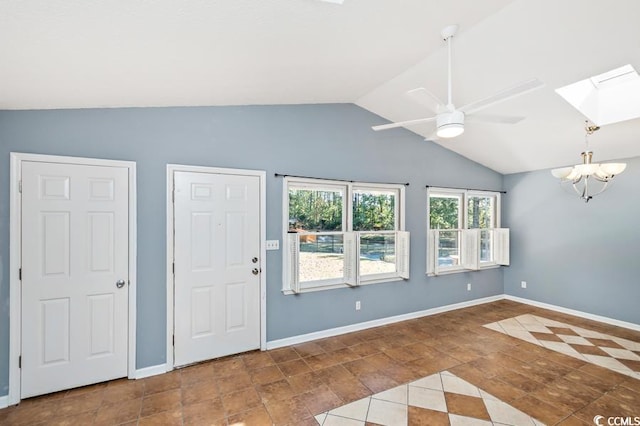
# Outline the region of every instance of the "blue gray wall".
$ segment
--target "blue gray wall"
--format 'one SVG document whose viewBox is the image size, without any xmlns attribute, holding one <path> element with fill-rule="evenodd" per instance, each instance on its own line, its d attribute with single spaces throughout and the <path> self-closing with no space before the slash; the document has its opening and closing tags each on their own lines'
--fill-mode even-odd
<svg viewBox="0 0 640 426">
<path fill-rule="evenodd" d="M 505 198 L 503 224 L 511 228 L 511 266 L 504 269 L 504 289 L 506 294 L 525 298 L 633 323 L 640 324 L 640 188 L 640 157 L 622 160 L 628 164 L 627 170 L 613 181 L 609 189 L 586 204 L 576 196 L 566 193 L 548 170 L 504 176 L 504 184 L 508 194 Z M 527 281 L 527 288 L 522 290 L 520 282 Z"/>
<path fill-rule="evenodd" d="M 9 295 L 9 152 L 21 152 L 137 161 L 138 220 L 137 369 L 165 363 L 166 310 L 165 271 L 165 180 L 167 163 L 267 170 L 267 239 L 282 239 L 282 179 L 274 177 L 274 172 L 375 182 L 410 182 L 406 195 L 406 229 L 411 232 L 411 280 L 407 281 L 287 296 L 281 294 L 282 260 L 280 251 L 269 251 L 267 257 L 267 339 L 274 340 L 503 293 L 502 269 L 430 278 L 425 277 L 426 185 L 457 186 L 500 190 L 503 176 L 403 130 L 374 133 L 369 127 L 384 120 L 352 104 L 281 106 L 111 109 L 39 111 L 0 111 L 0 190 L 0 396 L 8 393 Z M 362 301 L 362 310 L 355 312 L 355 300 Z M 468 282 L 473 284 L 471 292 L 465 290 Z"/>
</svg>

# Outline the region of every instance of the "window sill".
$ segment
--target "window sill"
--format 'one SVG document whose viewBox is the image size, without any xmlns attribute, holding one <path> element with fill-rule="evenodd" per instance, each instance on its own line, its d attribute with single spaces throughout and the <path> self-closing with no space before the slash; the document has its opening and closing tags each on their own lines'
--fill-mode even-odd
<svg viewBox="0 0 640 426">
<path fill-rule="evenodd" d="M 298 294 L 329 290 L 345 288 L 355 288 L 369 285 L 374 284 L 387 283 L 401 281 L 407 281 L 399 276 L 393 276 L 395 277 L 372 279 L 361 282 L 359 286 L 350 286 L 346 284 L 337 284 L 318 286 L 309 287 L 305 288 L 301 288 L 299 292 L 296 293 L 289 289 L 283 289 L 281 290 L 284 295 L 294 295 Z"/>
<path fill-rule="evenodd" d="M 424 273 L 430 277 L 438 277 L 438 276 L 454 274 L 468 272 L 474 272 L 486 270 L 495 269 L 503 266 L 493 263 L 490 264 L 481 266 L 480 269 L 476 270 L 460 268 L 453 269 L 440 271 L 438 274 L 428 273 Z"/>
</svg>

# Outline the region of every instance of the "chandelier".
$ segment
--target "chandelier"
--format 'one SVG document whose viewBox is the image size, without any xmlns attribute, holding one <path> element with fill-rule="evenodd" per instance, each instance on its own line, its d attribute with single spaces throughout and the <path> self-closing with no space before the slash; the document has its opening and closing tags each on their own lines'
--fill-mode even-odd
<svg viewBox="0 0 640 426">
<path fill-rule="evenodd" d="M 598 130 L 600 126 L 590 125 L 587 120 L 585 128 L 586 132 L 585 137 L 586 150 L 581 153 L 582 163 L 571 167 L 566 167 L 554 169 L 551 172 L 553 176 L 561 180 L 561 185 L 566 186 L 571 185 L 576 193 L 586 202 L 590 200 L 596 195 L 601 193 L 606 190 L 610 181 L 617 175 L 623 172 L 626 167 L 626 163 L 592 163 L 593 152 L 589 150 L 588 137 Z"/>
</svg>

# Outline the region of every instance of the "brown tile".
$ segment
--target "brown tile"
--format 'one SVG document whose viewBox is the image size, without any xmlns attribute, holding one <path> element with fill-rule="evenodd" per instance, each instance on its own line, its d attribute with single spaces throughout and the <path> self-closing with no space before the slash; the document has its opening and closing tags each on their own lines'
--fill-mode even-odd
<svg viewBox="0 0 640 426">
<path fill-rule="evenodd" d="M 298 354 L 293 348 L 289 347 L 286 347 L 277 349 L 268 352 L 272 358 L 276 363 L 280 363 L 300 358 Z"/>
<path fill-rule="evenodd" d="M 318 372 L 313 371 L 305 373 L 287 378 L 289 384 L 296 394 L 300 394 L 308 392 L 319 386 L 323 385 L 324 383 L 321 376 Z"/>
<path fill-rule="evenodd" d="M 454 414 L 488 421 L 492 421 L 485 406 L 482 398 L 448 392 L 444 392 L 448 412 Z"/>
<path fill-rule="evenodd" d="M 350 347 L 346 347 L 344 348 L 329 352 L 330 357 L 334 359 L 339 363 L 344 363 L 355 360 L 360 359 L 361 355 L 356 352 Z"/>
<path fill-rule="evenodd" d="M 223 358 L 213 361 L 211 364 L 214 376 L 218 378 L 230 376 L 239 374 L 246 373 L 247 369 L 243 356 L 233 356 L 231 357 Z"/>
<path fill-rule="evenodd" d="M 629 404 L 636 407 L 640 407 L 640 392 L 636 392 L 622 385 L 617 387 L 606 395 L 616 398 L 621 401 Z"/>
<path fill-rule="evenodd" d="M 572 369 L 576 369 L 582 367 L 588 363 L 581 360 L 561 353 L 555 352 L 551 352 L 545 355 L 545 359 L 552 362 L 568 367 Z"/>
<path fill-rule="evenodd" d="M 229 393 L 238 391 L 248 387 L 252 386 L 251 378 L 246 371 L 241 371 L 231 375 L 225 376 L 218 378 L 218 388 L 221 395 Z"/>
<path fill-rule="evenodd" d="M 144 397 L 142 403 L 142 408 L 140 416 L 145 417 L 153 415 L 164 411 L 177 410 L 181 408 L 181 389 L 175 389 L 167 391 L 153 394 Z"/>
<path fill-rule="evenodd" d="M 250 410 L 230 416 L 228 419 L 228 424 L 231 425 L 272 425 L 273 422 L 268 412 L 264 406 L 260 405 Z"/>
<path fill-rule="evenodd" d="M 587 338 L 585 339 L 587 340 L 596 346 L 605 347 L 610 348 L 625 349 L 625 348 L 614 341 L 609 339 Z"/>
<path fill-rule="evenodd" d="M 572 415 L 559 422 L 556 426 L 593 426 L 593 420 L 591 423 L 587 423 Z"/>
<path fill-rule="evenodd" d="M 332 337 L 328 338 L 314 341 L 319 346 L 326 352 L 332 352 L 339 349 L 342 349 L 348 347 L 341 341 L 340 341 L 339 337 Z"/>
<path fill-rule="evenodd" d="M 243 355 L 242 359 L 247 369 L 247 370 L 251 370 L 260 369 L 269 366 L 274 365 L 275 361 L 271 357 L 268 352 L 256 351 Z"/>
<path fill-rule="evenodd" d="M 69 416 L 91 411 L 94 412 L 103 404 L 103 395 L 99 392 L 93 392 L 72 397 L 68 397 L 57 401 L 56 416 Z"/>
<path fill-rule="evenodd" d="M 577 351 L 582 354 L 589 355 L 596 355 L 609 357 L 609 354 L 604 351 L 598 347 L 597 346 L 593 346 L 576 344 L 568 344 Z"/>
<path fill-rule="evenodd" d="M 336 396 L 338 396 L 345 404 L 351 402 L 355 401 L 373 394 L 373 392 L 361 382 L 358 379 L 351 381 L 332 383 L 329 387 Z"/>
<path fill-rule="evenodd" d="M 640 380 L 632 378 L 628 378 L 629 379 L 625 381 L 620 385 L 639 393 L 640 393 Z"/>
<path fill-rule="evenodd" d="M 543 386 L 543 384 L 537 381 L 532 379 L 525 375 L 513 371 L 501 375 L 496 377 L 500 380 L 518 389 L 527 393 L 533 392 Z"/>
<path fill-rule="evenodd" d="M 341 406 L 343 403 L 341 399 L 325 385 L 326 386 L 319 387 L 312 391 L 301 395 L 301 400 L 312 415 L 316 415 Z"/>
<path fill-rule="evenodd" d="M 201 425 L 205 424 L 210 425 L 226 425 L 224 409 L 221 398 L 216 398 L 218 399 L 208 400 L 183 407 L 183 420 L 185 425 Z"/>
<path fill-rule="evenodd" d="M 494 379 L 485 381 L 475 385 L 490 394 L 507 403 L 511 401 L 522 397 L 526 395 L 525 391 L 517 387 L 495 378 Z"/>
<path fill-rule="evenodd" d="M 380 348 L 370 342 L 363 342 L 350 347 L 353 353 L 357 354 L 361 357 L 372 355 L 380 352 Z"/>
<path fill-rule="evenodd" d="M 112 404 L 124 400 L 128 400 L 142 397 L 145 390 L 145 382 L 138 380 L 128 380 L 124 381 L 120 381 L 116 384 L 110 384 L 103 390 L 103 400 L 105 404 Z"/>
<path fill-rule="evenodd" d="M 285 400 L 292 398 L 296 394 L 287 380 L 284 379 L 279 381 L 270 383 L 264 385 L 260 385 L 256 388 L 262 400 L 265 404 L 269 402 Z"/>
<path fill-rule="evenodd" d="M 139 416 L 142 404 L 142 398 L 132 400 L 122 401 L 112 405 L 105 405 L 100 407 L 95 418 L 95 424 L 99 425 L 116 424 L 122 423 L 134 420 L 136 420 Z"/>
<path fill-rule="evenodd" d="M 282 372 L 286 377 L 291 377 L 303 373 L 311 371 L 310 367 L 307 364 L 304 360 L 300 359 L 295 359 L 295 360 L 279 363 L 278 366 Z"/>
<path fill-rule="evenodd" d="M 214 376 L 213 368 L 211 362 L 199 364 L 187 367 L 179 370 L 181 375 L 181 381 L 183 386 L 192 384 L 200 381 L 207 380 L 212 380 Z"/>
<path fill-rule="evenodd" d="M 309 412 L 300 396 L 297 396 L 282 400 L 269 401 L 265 403 L 266 408 L 274 424 L 284 424 L 293 423 L 300 420 L 312 417 L 311 413 Z"/>
<path fill-rule="evenodd" d="M 143 379 L 141 380 L 144 384 L 144 391 L 145 395 L 149 394 L 162 392 L 168 390 L 179 388 L 181 385 L 181 374 L 178 369 L 168 373 L 167 373 Z"/>
<path fill-rule="evenodd" d="M 304 359 L 308 366 L 313 370 L 317 370 L 329 367 L 340 363 L 340 360 L 336 357 L 326 353 L 321 353 L 321 354 L 310 356 Z"/>
<path fill-rule="evenodd" d="M 214 382 L 205 381 L 203 382 L 198 382 L 189 386 L 182 387 L 182 394 L 181 401 L 184 406 L 208 400 L 217 399 L 219 396 L 218 390 Z"/>
<path fill-rule="evenodd" d="M 256 390 L 252 387 L 236 392 L 227 394 L 222 397 L 222 400 L 226 415 L 228 416 L 240 413 L 249 409 L 262 405 L 261 399 Z"/>
<path fill-rule="evenodd" d="M 513 407 L 518 409 L 540 421 L 546 424 L 554 424 L 567 417 L 573 412 L 571 410 L 544 402 L 530 395 L 510 402 Z"/>
<path fill-rule="evenodd" d="M 409 350 L 405 347 L 395 347 L 397 348 L 392 348 L 385 350 L 385 354 L 389 357 L 397 362 L 401 363 L 405 363 L 419 358 L 421 356 Z"/>
<path fill-rule="evenodd" d="M 252 382 L 256 384 L 264 384 L 280 380 L 284 378 L 284 376 L 280 369 L 275 365 L 269 366 L 250 371 L 250 377 Z"/>
<path fill-rule="evenodd" d="M 341 365 L 337 365 L 316 371 L 319 378 L 325 383 L 330 385 L 334 383 L 346 381 L 350 381 L 355 380 L 355 377 L 348 369 Z"/>
<path fill-rule="evenodd" d="M 599 415 L 606 417 L 629 417 L 637 416 L 637 406 L 633 406 L 625 402 L 619 400 L 608 395 L 605 395 L 577 412 L 573 415 L 586 422 L 593 422 L 594 416 Z"/>
<path fill-rule="evenodd" d="M 583 385 L 595 390 L 600 393 L 604 393 L 616 386 L 616 382 L 612 380 L 604 378 L 600 378 L 586 372 L 582 371 L 582 369 L 577 369 L 566 374 L 564 378 L 571 382 Z"/>
<path fill-rule="evenodd" d="M 360 382 L 361 382 L 374 393 L 378 393 L 389 389 L 394 387 L 398 385 L 399 383 L 387 376 L 381 373 L 374 372 L 372 373 L 365 373 L 357 377 Z"/>
<path fill-rule="evenodd" d="M 65 417 L 57 417 L 48 419 L 43 425 L 50 426 L 71 426 L 93 424 L 97 412 L 93 411 L 83 413 Z M 0 422 L 0 424 L 6 424 L 3 422 Z M 10 425 L 11 423 L 5 423 Z"/>
<path fill-rule="evenodd" d="M 382 373 L 399 383 L 407 383 L 418 379 L 423 377 L 415 371 L 410 368 L 406 366 L 400 365 L 394 365 L 383 370 Z"/>
<path fill-rule="evenodd" d="M 150 416 L 141 418 L 138 423 L 138 426 L 172 426 L 170 425 L 181 426 L 183 423 L 182 415 L 182 411 L 180 408 L 176 408 L 176 409 L 160 412 Z"/>
<path fill-rule="evenodd" d="M 479 370 L 469 363 L 464 363 L 466 364 L 461 364 L 450 369 L 449 371 L 459 377 L 479 387 L 481 383 L 490 382 Z"/>
<path fill-rule="evenodd" d="M 374 365 L 369 363 L 365 358 L 353 361 L 343 364 L 344 367 L 352 374 L 357 377 L 362 374 L 376 372 L 378 369 Z"/>
<path fill-rule="evenodd" d="M 319 354 L 325 352 L 320 345 L 314 342 L 307 342 L 302 344 L 294 345 L 292 348 L 297 352 L 300 357 L 306 357 Z"/>
<path fill-rule="evenodd" d="M 406 363 L 405 366 L 409 368 L 418 374 L 422 377 L 424 377 L 440 371 L 440 366 L 436 363 L 434 359 L 430 358 L 420 358 L 413 361 Z"/>
<path fill-rule="evenodd" d="M 587 364 L 579 369 L 579 370 L 595 376 L 604 382 L 611 383 L 616 385 L 627 381 L 629 376 L 624 375 L 613 371 L 606 368 L 602 367 L 592 364 Z"/>
<path fill-rule="evenodd" d="M 8 412 L 7 417 L 6 415 L 7 424 L 14 425 L 21 425 L 34 424 L 42 422 L 57 416 L 57 404 L 56 400 L 41 400 L 37 403 L 28 403 L 25 405 L 21 404 L 17 407 L 10 407 L 1 411 L 7 410 Z"/>
<path fill-rule="evenodd" d="M 450 426 L 448 414 L 446 413 L 413 406 L 408 406 L 408 424 L 412 426 Z"/>
</svg>

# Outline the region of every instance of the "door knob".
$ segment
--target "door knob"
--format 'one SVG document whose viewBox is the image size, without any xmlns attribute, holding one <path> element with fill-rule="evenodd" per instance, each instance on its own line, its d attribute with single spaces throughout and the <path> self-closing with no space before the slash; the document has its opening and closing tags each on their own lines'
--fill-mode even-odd
<svg viewBox="0 0 640 426">
<path fill-rule="evenodd" d="M 124 287 L 125 283 L 125 280 L 121 280 L 123 279 L 119 280 L 116 283 L 117 288 L 121 288 Z"/>
<path fill-rule="evenodd" d="M 253 257 L 252 260 L 253 263 L 257 263 L 258 262 L 258 258 L 257 257 Z"/>
<path fill-rule="evenodd" d="M 254 275 L 258 275 L 259 271 L 257 268 L 254 268 L 252 271 L 252 272 Z"/>
</svg>

